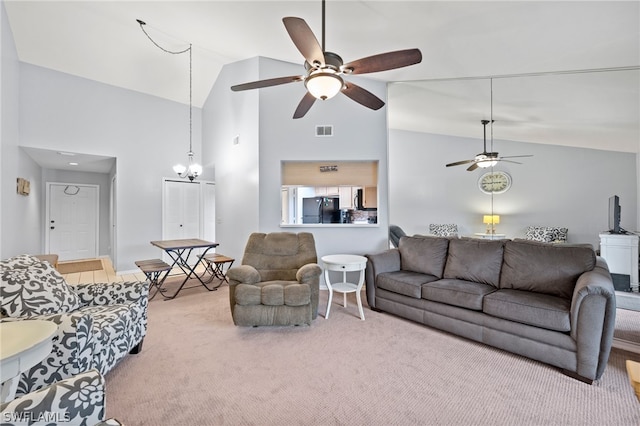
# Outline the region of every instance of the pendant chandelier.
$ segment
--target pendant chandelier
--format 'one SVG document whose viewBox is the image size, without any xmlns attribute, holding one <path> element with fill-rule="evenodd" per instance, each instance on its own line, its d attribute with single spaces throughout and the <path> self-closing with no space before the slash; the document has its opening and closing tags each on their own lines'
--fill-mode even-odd
<svg viewBox="0 0 640 426">
<path fill-rule="evenodd" d="M 180 51 L 171 51 L 164 48 L 154 41 L 145 30 L 143 26 L 147 24 L 139 19 L 136 21 L 139 23 L 140 27 L 149 40 L 156 46 L 164 52 L 176 55 L 188 52 L 189 54 L 189 150 L 187 153 L 187 167 L 179 163 L 173 166 L 173 171 L 181 178 L 188 178 L 191 182 L 202 173 L 202 167 L 200 164 L 196 163 L 194 157 L 195 155 L 192 149 L 192 44 L 190 43 L 188 48 Z"/>
</svg>

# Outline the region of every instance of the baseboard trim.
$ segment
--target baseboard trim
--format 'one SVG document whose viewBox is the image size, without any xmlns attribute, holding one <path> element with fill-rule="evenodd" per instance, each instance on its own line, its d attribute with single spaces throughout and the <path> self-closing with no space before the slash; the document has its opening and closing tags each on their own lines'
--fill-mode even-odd
<svg viewBox="0 0 640 426">
<path fill-rule="evenodd" d="M 640 344 L 638 343 L 620 339 L 616 338 L 613 338 L 613 341 L 612 346 L 618 349 L 621 349 L 626 351 L 635 353 L 640 354 Z"/>
</svg>

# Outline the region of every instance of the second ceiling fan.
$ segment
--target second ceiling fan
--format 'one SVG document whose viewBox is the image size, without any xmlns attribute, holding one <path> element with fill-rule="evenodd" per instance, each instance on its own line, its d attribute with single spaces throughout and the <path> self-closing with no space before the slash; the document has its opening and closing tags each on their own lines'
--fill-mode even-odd
<svg viewBox="0 0 640 426">
<path fill-rule="evenodd" d="M 484 147 L 483 152 L 479 153 L 472 159 L 459 161 L 447 164 L 446 167 L 462 165 L 472 163 L 467 169 L 467 171 L 475 171 L 478 167 L 485 168 L 492 167 L 498 163 L 496 162 L 502 161 L 520 164 L 522 163 L 506 159 L 511 158 L 533 157 L 533 155 L 504 156 L 500 157 L 498 152 L 487 152 L 486 135 L 486 125 L 493 122 L 490 120 L 481 120 L 484 131 Z"/>
<path fill-rule="evenodd" d="M 385 103 L 375 95 L 363 88 L 345 80 L 343 75 L 372 73 L 410 66 L 421 62 L 422 56 L 419 49 L 411 49 L 389 52 L 363 58 L 344 64 L 342 58 L 336 53 L 325 51 L 325 0 L 322 0 L 322 46 L 318 41 L 309 27 L 303 19 L 295 17 L 286 17 L 282 19 L 288 33 L 297 48 L 305 59 L 304 66 L 307 74 L 261 80 L 232 86 L 231 90 L 240 91 L 267 87 L 284 84 L 303 81 L 307 89 L 293 116 L 294 119 L 303 117 L 309 110 L 317 99 L 326 100 L 341 92 L 358 103 L 373 110 L 379 110 Z"/>
</svg>

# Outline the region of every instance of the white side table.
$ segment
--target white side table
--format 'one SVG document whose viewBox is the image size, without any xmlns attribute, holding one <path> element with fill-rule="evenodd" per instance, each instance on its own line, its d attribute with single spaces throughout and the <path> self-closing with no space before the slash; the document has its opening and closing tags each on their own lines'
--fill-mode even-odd
<svg viewBox="0 0 640 426">
<path fill-rule="evenodd" d="M 21 373 L 27 370 L 45 358 L 51 351 L 53 345 L 52 338 L 57 329 L 57 325 L 51 321 L 33 320 L 21 320 L 19 321 L 0 322 L 0 375 L 1 389 L 0 402 L 5 403 L 14 399 Z"/>
<path fill-rule="evenodd" d="M 347 308 L 347 293 L 356 293 L 356 296 L 360 318 L 364 320 L 364 316 L 361 298 L 361 291 L 364 281 L 364 273 L 366 266 L 367 260 L 364 256 L 341 254 L 323 256 L 321 259 L 324 264 L 325 268 L 324 274 L 329 293 L 329 295 L 325 318 L 328 319 L 334 290 L 343 294 L 343 306 Z M 342 282 L 331 283 L 329 275 L 329 271 L 343 271 Z M 358 283 L 351 283 L 346 281 L 346 273 L 350 271 L 360 271 Z"/>
<path fill-rule="evenodd" d="M 486 239 L 493 240 L 504 239 L 506 238 L 506 234 L 500 234 L 496 233 L 492 234 L 482 233 L 475 233 L 473 238 Z"/>
</svg>

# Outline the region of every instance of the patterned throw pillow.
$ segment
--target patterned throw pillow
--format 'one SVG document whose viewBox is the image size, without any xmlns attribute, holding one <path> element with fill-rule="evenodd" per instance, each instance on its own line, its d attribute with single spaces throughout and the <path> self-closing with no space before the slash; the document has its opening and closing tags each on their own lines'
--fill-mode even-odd
<svg viewBox="0 0 640 426">
<path fill-rule="evenodd" d="M 528 240 L 544 242 L 550 243 L 553 242 L 566 242 L 567 240 L 568 228 L 558 227 L 532 226 L 528 226 L 526 231 L 525 238 Z"/>
<path fill-rule="evenodd" d="M 438 236 L 446 237 L 451 236 L 458 236 L 458 229 L 456 224 L 429 224 L 429 230 L 431 234 Z"/>
<path fill-rule="evenodd" d="M 79 297 L 75 294 L 63 278 L 48 262 L 44 262 L 32 256 L 22 255 L 0 262 L 0 304 L 4 312 L 11 317 L 27 317 L 39 315 L 69 312 L 78 308 L 81 304 Z"/>
</svg>

